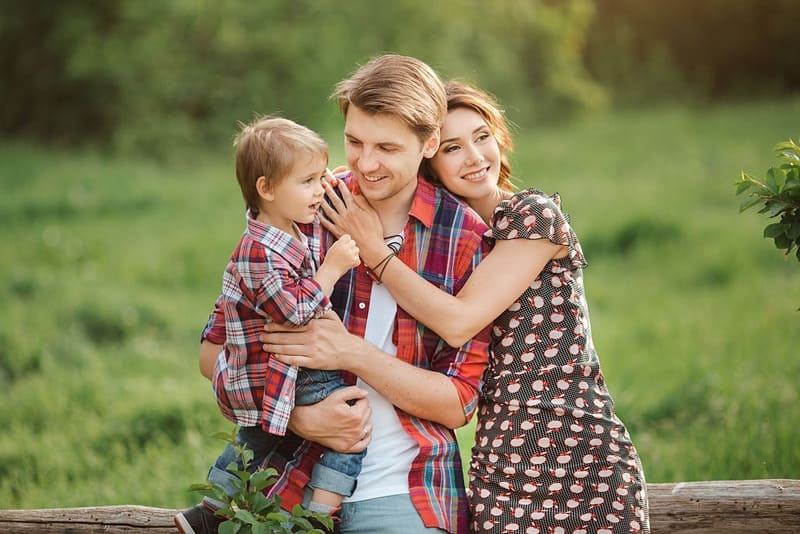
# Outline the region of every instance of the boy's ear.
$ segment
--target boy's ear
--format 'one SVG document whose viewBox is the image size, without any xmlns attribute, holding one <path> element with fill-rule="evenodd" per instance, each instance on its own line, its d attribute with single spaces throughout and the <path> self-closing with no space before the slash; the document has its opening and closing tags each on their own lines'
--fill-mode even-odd
<svg viewBox="0 0 800 534">
<path fill-rule="evenodd" d="M 437 129 L 436 133 L 435 131 L 424 144 L 423 149 L 423 156 L 426 158 L 432 158 L 436 153 L 439 147 L 440 141 L 440 133 Z"/>
<path fill-rule="evenodd" d="M 256 189 L 258 193 L 261 198 L 267 201 L 274 201 L 274 190 L 270 181 L 264 176 L 260 176 L 256 182 Z"/>
</svg>

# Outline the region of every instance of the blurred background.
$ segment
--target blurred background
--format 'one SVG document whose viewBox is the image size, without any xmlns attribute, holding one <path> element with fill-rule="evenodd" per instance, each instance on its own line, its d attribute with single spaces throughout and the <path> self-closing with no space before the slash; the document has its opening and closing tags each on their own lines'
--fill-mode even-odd
<svg viewBox="0 0 800 534">
<path fill-rule="evenodd" d="M 420 57 L 446 78 L 468 79 L 498 96 L 515 128 L 514 175 L 519 186 L 560 192 L 589 259 L 586 281 L 596 343 L 620 417 L 629 425 L 650 481 L 800 477 L 798 379 L 800 375 L 800 265 L 761 236 L 768 219 L 754 210 L 741 214 L 733 183 L 742 170 L 758 176 L 775 163 L 773 145 L 800 135 L 800 56 L 796 42 L 800 5 L 796 0 L 519 0 L 418 2 L 266 0 L 262 1 L 0 0 L 0 182 L 5 193 L 0 200 L 0 301 L 0 508 L 27 508 L 121 504 L 181 507 L 197 500 L 185 488 L 202 480 L 222 445 L 208 436 L 231 427 L 218 413 L 210 387 L 197 370 L 197 339 L 218 292 L 223 268 L 244 224 L 243 207 L 233 172 L 231 143 L 238 124 L 258 114 L 279 113 L 319 131 L 331 143 L 331 165 L 342 163 L 341 118 L 329 97 L 336 83 L 377 53 L 394 52 Z M 460 431 L 463 451 L 468 455 L 471 426 Z"/>
</svg>

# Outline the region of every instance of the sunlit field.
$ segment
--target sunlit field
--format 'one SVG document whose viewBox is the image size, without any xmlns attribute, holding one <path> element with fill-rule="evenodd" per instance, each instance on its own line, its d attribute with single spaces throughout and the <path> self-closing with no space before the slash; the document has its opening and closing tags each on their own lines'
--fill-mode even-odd
<svg viewBox="0 0 800 534">
<path fill-rule="evenodd" d="M 218 292 L 224 263 L 243 228 L 244 217 L 229 147 L 167 165 L 132 159 L 109 159 L 90 152 L 53 152 L 15 144 L 0 145 L 0 239 L 3 243 L 0 340 L 0 508 L 33 508 L 123 504 L 178 508 L 197 501 L 186 487 L 201 480 L 222 446 L 209 435 L 231 427 L 218 413 L 209 384 L 197 370 L 198 336 Z M 772 146 L 799 133 L 800 99 L 691 109 L 673 108 L 616 114 L 559 127 L 519 126 L 514 159 L 518 185 L 559 192 L 590 262 L 585 274 L 595 342 L 619 415 L 627 423 L 651 482 L 759 478 L 800 478 L 800 406 L 796 381 L 800 375 L 800 262 L 788 260 L 761 234 L 768 220 L 753 210 L 741 214 L 733 183 L 741 170 L 760 176 L 774 162 Z M 335 163 L 341 162 L 340 132 L 329 132 Z M 459 433 L 465 455 L 470 450 L 470 425 Z"/>
</svg>

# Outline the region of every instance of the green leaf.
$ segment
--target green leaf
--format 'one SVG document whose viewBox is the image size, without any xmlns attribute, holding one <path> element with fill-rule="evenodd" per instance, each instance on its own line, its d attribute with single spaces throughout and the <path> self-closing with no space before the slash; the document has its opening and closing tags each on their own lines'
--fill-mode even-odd
<svg viewBox="0 0 800 534">
<path fill-rule="evenodd" d="M 254 495 L 251 499 L 251 510 L 253 513 L 260 514 L 265 511 L 270 509 L 270 507 L 275 502 L 267 498 L 264 494 L 259 492 Z"/>
<path fill-rule="evenodd" d="M 761 202 L 762 202 L 762 199 L 755 197 L 751 197 L 746 200 L 742 201 L 739 208 L 740 213 L 744 211 Z"/>
<path fill-rule="evenodd" d="M 781 234 L 774 237 L 776 248 L 783 249 L 790 249 L 792 245 L 793 241 L 783 234 Z"/>
<path fill-rule="evenodd" d="M 259 522 L 257 518 L 249 510 L 243 510 L 239 509 L 241 510 L 237 510 L 234 516 L 236 519 L 244 523 L 253 525 Z"/>
<path fill-rule="evenodd" d="M 766 205 L 767 210 L 770 214 L 769 217 L 775 217 L 783 213 L 789 206 L 786 202 L 778 201 L 768 201 Z"/>
<path fill-rule="evenodd" d="M 780 235 L 783 235 L 788 225 L 786 225 L 779 223 L 774 223 L 765 227 L 763 234 L 763 237 L 768 238 L 774 238 Z"/>
<path fill-rule="evenodd" d="M 277 477 L 273 468 L 269 470 L 260 470 L 253 474 L 250 479 L 250 483 L 252 491 L 259 491 L 271 485 L 276 481 Z"/>
<path fill-rule="evenodd" d="M 267 520 L 279 523 L 287 521 L 287 517 L 284 512 L 279 511 L 274 512 L 270 512 L 264 516 Z"/>
<path fill-rule="evenodd" d="M 274 527 L 270 525 L 264 523 L 260 523 L 252 526 L 252 534 L 274 534 Z"/>
<path fill-rule="evenodd" d="M 783 188 L 787 178 L 787 172 L 782 168 L 774 168 L 772 169 L 775 181 L 778 188 L 779 193 Z"/>
<path fill-rule="evenodd" d="M 231 520 L 229 520 L 220 524 L 218 530 L 219 534 L 237 534 L 240 530 L 242 525 Z"/>
<path fill-rule="evenodd" d="M 790 224 L 786 224 L 789 228 L 786 231 L 787 236 L 794 241 L 798 241 L 800 238 L 800 220 L 796 220 Z"/>
<path fill-rule="evenodd" d="M 765 183 L 768 189 L 771 193 L 776 194 L 780 191 L 776 180 L 775 173 L 775 167 L 770 167 L 767 172 Z"/>
</svg>

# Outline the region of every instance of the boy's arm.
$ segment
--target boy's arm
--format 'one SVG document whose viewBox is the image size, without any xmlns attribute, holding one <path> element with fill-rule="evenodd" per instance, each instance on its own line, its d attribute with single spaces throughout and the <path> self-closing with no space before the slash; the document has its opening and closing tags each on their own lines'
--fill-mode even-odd
<svg viewBox="0 0 800 534">
<path fill-rule="evenodd" d="M 319 283 L 326 295 L 330 296 L 335 284 L 344 273 L 360 264 L 359 249 L 354 240 L 349 235 L 344 234 L 331 245 L 324 260 L 318 269 L 314 278 Z"/>
</svg>

